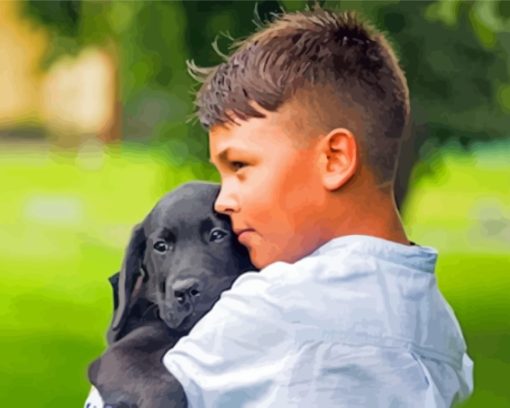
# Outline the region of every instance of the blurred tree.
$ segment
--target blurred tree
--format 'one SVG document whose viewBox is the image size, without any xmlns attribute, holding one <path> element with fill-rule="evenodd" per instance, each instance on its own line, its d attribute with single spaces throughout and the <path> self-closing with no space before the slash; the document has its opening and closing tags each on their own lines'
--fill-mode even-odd
<svg viewBox="0 0 510 408">
<path fill-rule="evenodd" d="M 191 126 L 183 121 L 191 111 L 192 99 L 191 90 L 197 87 L 186 73 L 185 61 L 192 58 L 201 67 L 216 64 L 222 61 L 210 45 L 221 32 L 236 39 L 249 35 L 254 28 L 253 20 L 266 20 L 282 7 L 288 10 L 302 10 L 310 1 L 259 1 L 257 6 L 259 17 L 254 17 L 255 2 L 222 1 L 218 2 L 193 1 L 171 2 L 83 2 L 79 0 L 53 2 L 25 1 L 27 14 L 48 26 L 54 37 L 53 47 L 48 54 L 47 64 L 63 53 L 73 53 L 88 44 L 110 44 L 118 54 L 124 139 L 148 141 L 168 149 L 170 159 L 177 162 L 207 163 L 207 140 L 198 125 Z M 397 202 L 401 205 L 406 195 L 411 174 L 418 160 L 427 158 L 446 142 L 455 140 L 468 149 L 474 142 L 508 138 L 510 99 L 510 2 L 501 1 L 479 1 L 451 0 L 409 2 L 394 0 L 376 1 L 321 1 L 329 8 L 358 10 L 386 33 L 396 49 L 406 73 L 411 93 L 413 116 L 407 140 L 403 148 L 397 183 Z M 426 166 L 419 166 L 418 173 L 427 170 Z"/>
</svg>

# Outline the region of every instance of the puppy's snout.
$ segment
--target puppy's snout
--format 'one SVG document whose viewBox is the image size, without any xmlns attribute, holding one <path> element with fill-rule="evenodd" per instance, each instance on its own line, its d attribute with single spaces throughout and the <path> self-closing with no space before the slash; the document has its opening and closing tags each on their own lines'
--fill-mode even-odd
<svg viewBox="0 0 510 408">
<path fill-rule="evenodd" d="M 190 300 L 194 300 L 196 297 L 200 296 L 201 290 L 200 284 L 198 280 L 199 279 L 191 278 L 176 281 L 172 286 L 173 293 L 179 304 L 180 303 L 185 303 L 186 299 Z"/>
</svg>

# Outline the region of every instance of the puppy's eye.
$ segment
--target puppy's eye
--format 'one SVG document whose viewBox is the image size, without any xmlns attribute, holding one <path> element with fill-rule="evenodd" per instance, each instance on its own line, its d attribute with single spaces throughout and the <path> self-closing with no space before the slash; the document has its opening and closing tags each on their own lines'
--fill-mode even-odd
<svg viewBox="0 0 510 408">
<path fill-rule="evenodd" d="M 164 241 L 163 240 L 159 240 L 154 243 L 153 248 L 157 251 L 162 253 L 167 251 L 169 249 L 169 245 Z"/>
<path fill-rule="evenodd" d="M 211 231 L 210 236 L 210 241 L 213 242 L 219 242 L 221 241 L 228 235 L 227 232 L 219 228 L 215 228 Z"/>
</svg>

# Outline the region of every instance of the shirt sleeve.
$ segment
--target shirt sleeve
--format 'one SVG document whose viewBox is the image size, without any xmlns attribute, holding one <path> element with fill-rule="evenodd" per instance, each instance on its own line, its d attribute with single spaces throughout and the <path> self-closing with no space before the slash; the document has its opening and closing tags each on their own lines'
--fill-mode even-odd
<svg viewBox="0 0 510 408">
<path fill-rule="evenodd" d="M 241 406 L 244 400 L 256 401 L 264 397 L 284 373 L 283 366 L 289 347 L 289 334 L 280 309 L 271 297 L 268 290 L 270 283 L 266 277 L 257 272 L 247 272 L 237 279 L 231 289 L 222 293 L 220 299 L 211 310 L 198 322 L 188 335 L 180 339 L 174 347 L 165 354 L 163 362 L 166 367 L 183 386 L 190 407 Z"/>
</svg>

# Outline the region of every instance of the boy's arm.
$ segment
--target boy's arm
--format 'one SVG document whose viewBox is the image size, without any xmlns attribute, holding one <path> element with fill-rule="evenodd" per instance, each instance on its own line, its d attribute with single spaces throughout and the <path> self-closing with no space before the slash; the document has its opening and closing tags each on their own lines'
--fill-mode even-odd
<svg viewBox="0 0 510 408">
<path fill-rule="evenodd" d="M 258 401 L 262 400 L 275 381 L 279 381 L 286 373 L 278 363 L 288 352 L 289 332 L 280 317 L 281 312 L 268 294 L 269 281 L 257 272 L 248 272 L 237 279 L 231 290 L 224 292 L 212 310 L 201 319 L 188 335 L 180 339 L 176 345 L 164 355 L 163 362 L 167 369 L 176 377 L 183 387 L 190 407 L 242 406 L 244 402 L 256 406 Z"/>
<path fill-rule="evenodd" d="M 262 364 L 273 370 L 271 358 L 267 358 L 266 350 L 275 350 L 285 337 L 286 331 L 274 319 L 279 312 L 263 297 L 269 283 L 255 272 L 245 274 L 234 283 L 235 291 L 226 291 L 216 306 L 194 327 L 189 335 L 184 337 L 165 355 L 166 351 L 175 344 L 161 325 L 153 322 L 133 331 L 114 344 L 97 360 L 89 368 L 89 379 L 99 392 L 105 403 L 113 408 L 136 403 L 141 408 L 186 408 L 191 396 L 190 406 L 204 406 L 205 402 L 198 402 L 196 394 L 206 395 L 207 405 L 224 406 L 221 398 L 206 392 L 217 390 L 228 391 L 229 386 L 251 390 L 255 383 L 267 374 L 256 376 L 254 369 Z M 235 384 L 235 378 L 250 379 L 244 384 Z M 280 346 L 279 354 L 285 354 L 285 349 Z M 243 281 L 245 285 L 239 285 L 239 281 Z M 146 344 L 152 345 L 149 351 Z M 162 364 L 162 359 L 167 367 Z"/>
</svg>

